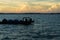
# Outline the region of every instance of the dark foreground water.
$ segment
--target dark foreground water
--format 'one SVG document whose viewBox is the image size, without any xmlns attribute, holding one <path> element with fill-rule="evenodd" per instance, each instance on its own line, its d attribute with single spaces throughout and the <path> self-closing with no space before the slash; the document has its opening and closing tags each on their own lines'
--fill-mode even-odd
<svg viewBox="0 0 60 40">
<path fill-rule="evenodd" d="M 21 20 L 23 17 L 32 17 L 30 18 L 34 19 L 34 21 L 35 21 L 33 25 L 10 25 L 4 24 L 0 24 L 0 40 L 60 40 L 60 14 L 0 14 L 0 21 L 5 18 L 9 20 L 10 19 L 14 20 L 15 19 Z"/>
</svg>

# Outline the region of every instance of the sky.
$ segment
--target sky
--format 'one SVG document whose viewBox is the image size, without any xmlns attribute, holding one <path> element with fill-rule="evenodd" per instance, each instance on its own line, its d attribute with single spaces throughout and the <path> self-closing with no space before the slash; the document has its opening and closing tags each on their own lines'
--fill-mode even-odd
<svg viewBox="0 0 60 40">
<path fill-rule="evenodd" d="M 0 12 L 3 13 L 60 13 L 60 0 L 0 0 Z"/>
</svg>

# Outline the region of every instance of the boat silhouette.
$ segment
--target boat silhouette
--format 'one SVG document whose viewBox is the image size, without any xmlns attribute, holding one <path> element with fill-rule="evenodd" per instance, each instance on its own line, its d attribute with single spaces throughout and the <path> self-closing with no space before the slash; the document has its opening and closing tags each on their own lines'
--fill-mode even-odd
<svg viewBox="0 0 60 40">
<path fill-rule="evenodd" d="M 28 17 L 23 17 L 23 19 L 21 20 L 16 20 L 18 19 L 12 20 L 3 19 L 2 21 L 0 21 L 0 24 L 21 24 L 28 25 L 33 23 L 34 21 L 32 18 Z"/>
</svg>

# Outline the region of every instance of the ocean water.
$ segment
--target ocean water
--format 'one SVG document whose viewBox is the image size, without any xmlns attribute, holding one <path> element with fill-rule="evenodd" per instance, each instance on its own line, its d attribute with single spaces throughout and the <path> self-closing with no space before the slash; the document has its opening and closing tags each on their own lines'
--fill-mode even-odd
<svg viewBox="0 0 60 40">
<path fill-rule="evenodd" d="M 0 21 L 2 21 L 2 19 L 6 18 L 8 20 L 12 19 L 12 20 L 16 19 L 20 20 L 24 17 L 31 17 L 34 21 L 35 22 L 31 25 L 20 25 L 22 24 L 18 25 L 12 25 L 4 24 L 0 24 L 0 40 L 60 40 L 60 14 L 0 14 Z"/>
</svg>

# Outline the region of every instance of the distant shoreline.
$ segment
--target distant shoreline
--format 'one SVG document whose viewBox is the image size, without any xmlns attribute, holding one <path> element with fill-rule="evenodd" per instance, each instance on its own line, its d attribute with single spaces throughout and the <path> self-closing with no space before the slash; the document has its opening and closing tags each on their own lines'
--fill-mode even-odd
<svg viewBox="0 0 60 40">
<path fill-rule="evenodd" d="M 60 13 L 0 13 L 1 14 L 60 14 Z"/>
</svg>

